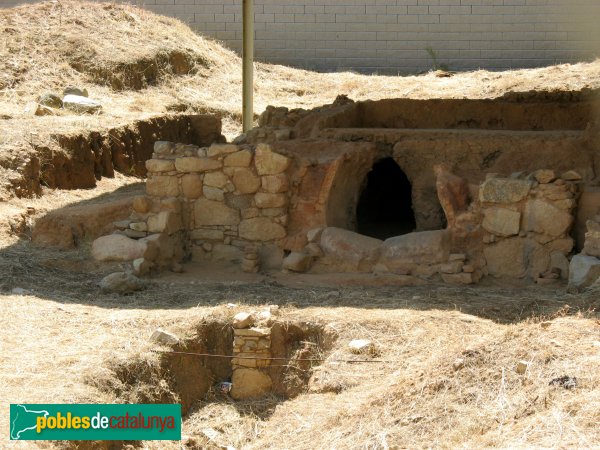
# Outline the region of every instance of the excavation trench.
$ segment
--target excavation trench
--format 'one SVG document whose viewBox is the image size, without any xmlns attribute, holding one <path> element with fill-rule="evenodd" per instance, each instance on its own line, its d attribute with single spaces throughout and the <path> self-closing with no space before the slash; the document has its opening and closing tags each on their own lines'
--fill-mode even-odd
<svg viewBox="0 0 600 450">
<path fill-rule="evenodd" d="M 148 403 L 181 403 L 184 418 L 201 401 L 207 402 L 239 400 L 249 401 L 269 395 L 279 397 L 282 401 L 296 396 L 306 391 L 313 367 L 317 367 L 335 342 L 335 336 L 330 332 L 326 332 L 323 325 L 311 322 L 272 321 L 262 326 L 235 330 L 228 321 L 209 321 L 200 324 L 192 337 L 181 341 L 168 349 L 164 348 L 158 351 L 158 360 L 152 364 L 146 359 L 130 360 L 112 367 L 113 376 L 108 380 L 99 381 L 100 387 L 111 392 L 124 402 Z M 230 393 L 222 392 L 221 387 L 223 382 L 232 384 Z"/>
</svg>

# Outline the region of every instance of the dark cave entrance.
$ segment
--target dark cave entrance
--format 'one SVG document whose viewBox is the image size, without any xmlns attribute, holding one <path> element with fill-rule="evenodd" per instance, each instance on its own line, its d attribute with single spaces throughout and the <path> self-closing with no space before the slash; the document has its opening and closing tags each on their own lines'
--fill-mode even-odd
<svg viewBox="0 0 600 450">
<path fill-rule="evenodd" d="M 415 218 L 412 206 L 412 198 L 411 185 L 406 175 L 392 158 L 389 157 L 376 162 L 366 178 L 357 206 L 357 232 L 362 234 L 380 239 L 386 239 L 391 237 L 413 232 L 416 226 Z"/>
</svg>

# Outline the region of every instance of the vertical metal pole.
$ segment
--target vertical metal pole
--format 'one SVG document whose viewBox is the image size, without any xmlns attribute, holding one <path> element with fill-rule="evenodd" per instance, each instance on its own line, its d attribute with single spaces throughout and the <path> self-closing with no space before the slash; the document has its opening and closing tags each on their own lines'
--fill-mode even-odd
<svg viewBox="0 0 600 450">
<path fill-rule="evenodd" d="M 253 69 L 254 47 L 254 25 L 253 0 L 243 0 L 243 50 L 242 54 L 243 70 L 243 103 L 242 107 L 243 119 L 243 132 L 250 130 L 253 126 Z"/>
</svg>

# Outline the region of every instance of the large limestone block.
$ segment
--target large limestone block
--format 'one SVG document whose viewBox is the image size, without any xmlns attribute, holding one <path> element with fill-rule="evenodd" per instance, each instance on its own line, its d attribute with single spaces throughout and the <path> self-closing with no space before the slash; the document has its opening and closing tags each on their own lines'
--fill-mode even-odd
<svg viewBox="0 0 600 450">
<path fill-rule="evenodd" d="M 182 224 L 181 215 L 170 211 L 162 211 L 157 214 L 152 215 L 148 218 L 147 223 L 148 231 L 152 233 L 163 233 L 171 234 L 178 231 L 182 228 Z"/>
<path fill-rule="evenodd" d="M 150 172 L 167 172 L 175 170 L 175 165 L 173 160 L 167 159 L 150 159 L 145 162 L 146 169 Z"/>
<path fill-rule="evenodd" d="M 484 256 L 486 260 L 488 271 L 490 275 L 502 277 L 502 276 L 520 278 L 526 277 L 527 271 L 527 261 L 526 254 L 527 240 L 522 238 L 509 238 L 501 241 L 493 245 L 489 245 L 484 248 Z"/>
<path fill-rule="evenodd" d="M 194 199 L 202 196 L 202 192 L 203 184 L 202 177 L 198 174 L 185 174 L 181 179 L 181 183 L 182 191 L 183 195 L 187 198 Z"/>
<path fill-rule="evenodd" d="M 489 232 L 499 236 L 511 236 L 519 233 L 521 213 L 503 208 L 489 208 L 484 211 L 484 219 L 482 225 Z"/>
<path fill-rule="evenodd" d="M 234 185 L 237 191 L 242 194 L 248 194 L 257 192 L 261 184 L 260 177 L 257 176 L 249 169 L 240 168 L 234 172 L 232 179 Z"/>
<path fill-rule="evenodd" d="M 582 253 L 591 256 L 600 257 L 600 231 L 588 231 L 585 235 L 585 244 Z M 587 222 L 591 225 L 587 228 L 593 230 L 596 222 L 589 221 Z"/>
<path fill-rule="evenodd" d="M 255 153 L 255 165 L 259 175 L 275 175 L 284 172 L 289 167 L 290 159 L 277 153 L 273 152 L 269 145 L 265 144 L 258 144 Z"/>
<path fill-rule="evenodd" d="M 267 241 L 284 238 L 286 234 L 285 228 L 266 217 L 256 217 L 251 219 L 243 220 L 239 226 L 239 234 L 240 238 L 253 241 Z"/>
<path fill-rule="evenodd" d="M 146 191 L 148 195 L 162 197 L 174 197 L 178 196 L 178 178 L 175 176 L 152 176 L 147 179 L 146 184 Z"/>
<path fill-rule="evenodd" d="M 228 180 L 227 176 L 221 172 L 209 172 L 204 177 L 204 185 L 219 188 L 223 188 L 227 184 Z"/>
<path fill-rule="evenodd" d="M 142 242 L 130 238 L 123 235 L 113 234 L 111 235 L 103 236 L 93 241 L 91 252 L 94 259 L 100 261 L 131 261 L 140 258 L 144 256 L 145 246 Z"/>
<path fill-rule="evenodd" d="M 523 215 L 523 226 L 525 231 L 533 231 L 537 233 L 544 234 L 555 237 L 563 235 L 569 231 L 573 221 L 573 216 L 564 210 L 559 209 L 544 201 L 535 199 L 537 200 L 530 200 L 526 203 Z"/>
<path fill-rule="evenodd" d="M 526 198 L 531 188 L 531 182 L 527 180 L 496 178 L 490 178 L 481 185 L 479 192 L 479 198 L 482 203 L 516 203 Z"/>
<path fill-rule="evenodd" d="M 323 230 L 320 240 L 320 246 L 324 253 L 334 264 L 339 265 L 340 269 L 346 269 L 361 271 L 370 271 L 377 261 L 380 255 L 383 241 L 347 230 L 333 227 L 328 227 Z"/>
<path fill-rule="evenodd" d="M 239 400 L 255 398 L 258 398 L 264 395 L 270 391 L 272 387 L 272 381 L 268 374 L 256 369 L 244 368 L 238 368 L 233 371 L 232 378 L 232 386 L 230 394 L 233 399 Z"/>
<path fill-rule="evenodd" d="M 210 146 L 207 152 L 207 156 L 212 157 L 234 153 L 238 151 L 239 149 L 237 145 L 228 143 L 221 144 L 215 143 Z"/>
<path fill-rule="evenodd" d="M 219 169 L 223 166 L 221 161 L 208 158 L 190 157 L 181 157 L 175 159 L 175 166 L 178 172 L 201 172 Z"/>
<path fill-rule="evenodd" d="M 575 255 L 571 260 L 569 268 L 569 290 L 578 290 L 589 286 L 596 282 L 600 277 L 600 259 L 592 256 L 582 255 Z"/>
<path fill-rule="evenodd" d="M 258 208 L 279 208 L 285 205 L 287 200 L 285 194 L 266 193 L 260 192 L 255 195 L 255 203 Z"/>
<path fill-rule="evenodd" d="M 288 177 L 284 174 L 280 174 L 278 175 L 271 175 L 262 177 L 262 189 L 270 193 L 278 193 L 285 192 L 289 189 L 289 184 Z"/>
<path fill-rule="evenodd" d="M 227 206 L 221 202 L 200 198 L 194 204 L 194 210 L 195 226 L 211 225 L 236 225 L 240 223 L 240 217 L 238 211 Z"/>
<path fill-rule="evenodd" d="M 390 238 L 384 241 L 383 245 L 381 261 L 389 270 L 394 270 L 406 266 L 406 264 L 439 264 L 448 260 L 450 252 L 450 233 L 446 230 L 434 230 L 430 231 L 416 232 Z"/>
<path fill-rule="evenodd" d="M 224 165 L 227 167 L 248 167 L 252 160 L 252 153 L 248 150 L 243 150 L 227 155 L 224 160 Z"/>
</svg>

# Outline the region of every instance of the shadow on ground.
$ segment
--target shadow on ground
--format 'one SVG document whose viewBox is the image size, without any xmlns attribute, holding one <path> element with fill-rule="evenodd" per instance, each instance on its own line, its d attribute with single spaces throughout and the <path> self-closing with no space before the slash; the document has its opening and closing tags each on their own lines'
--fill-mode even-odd
<svg viewBox="0 0 600 450">
<path fill-rule="evenodd" d="M 183 309 L 199 306 L 213 306 L 230 303 L 253 305 L 272 304 L 293 306 L 298 308 L 317 307 L 346 307 L 376 309 L 454 310 L 492 320 L 499 323 L 513 323 L 535 317 L 547 317 L 568 312 L 600 310 L 600 299 L 593 293 L 567 294 L 565 285 L 542 287 L 526 282 L 509 284 L 487 279 L 478 285 L 457 287 L 439 284 L 415 287 L 377 286 L 349 286 L 326 276 L 321 280 L 313 275 L 286 275 L 275 273 L 249 276 L 238 271 L 221 273 L 213 267 L 205 268 L 189 264 L 188 272 L 182 275 L 168 273 L 147 280 L 147 289 L 127 296 L 101 293 L 97 284 L 106 274 L 128 269 L 129 264 L 94 262 L 89 255 L 90 238 L 81 240 L 75 250 L 64 251 L 35 247 L 26 238 L 0 250 L 0 297 L 10 295 L 15 288 L 24 289 L 37 297 L 63 303 L 87 304 L 103 308 L 144 309 Z M 138 193 L 134 185 L 53 211 L 49 215 L 80 210 Z"/>
</svg>

